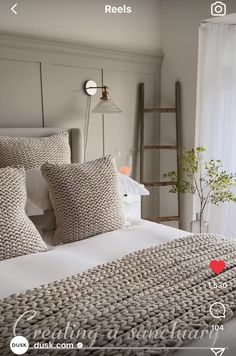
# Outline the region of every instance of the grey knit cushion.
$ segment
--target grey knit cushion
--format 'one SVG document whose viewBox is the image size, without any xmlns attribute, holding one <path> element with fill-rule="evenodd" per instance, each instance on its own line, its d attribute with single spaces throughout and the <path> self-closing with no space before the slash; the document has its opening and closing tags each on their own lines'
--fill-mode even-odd
<svg viewBox="0 0 236 356">
<path fill-rule="evenodd" d="M 56 220 L 56 231 L 54 239 L 54 244 L 59 244 L 71 242 L 83 239 L 92 236 L 121 228 L 124 224 L 125 220 L 122 209 L 121 199 L 118 190 L 118 177 L 116 171 L 114 159 L 110 156 L 81 164 L 61 165 L 44 164 L 41 169 L 43 175 L 48 182 L 50 195 L 55 212 Z"/>
<path fill-rule="evenodd" d="M 43 241 L 37 230 L 25 213 L 26 194 L 25 179 L 25 172 L 23 168 L 14 168 L 9 167 L 0 169 L 0 260 L 2 260 L 18 256 L 47 250 L 47 246 Z"/>
<path fill-rule="evenodd" d="M 71 163 L 71 154 L 68 135 L 68 132 L 65 131 L 51 136 L 41 137 L 18 137 L 0 136 L 0 167 L 4 167 L 18 165 L 23 166 L 27 169 L 41 166 L 44 162 L 57 163 Z"/>
</svg>

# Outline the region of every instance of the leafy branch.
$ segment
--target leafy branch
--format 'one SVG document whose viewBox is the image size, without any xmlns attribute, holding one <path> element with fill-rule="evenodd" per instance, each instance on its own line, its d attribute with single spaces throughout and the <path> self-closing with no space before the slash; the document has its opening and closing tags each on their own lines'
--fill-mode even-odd
<svg viewBox="0 0 236 356">
<path fill-rule="evenodd" d="M 180 176 L 174 171 L 164 174 L 164 178 L 169 178 L 167 179 L 174 183 L 170 190 L 171 193 L 190 193 L 198 196 L 200 203 L 200 216 L 202 216 L 208 203 L 218 205 L 225 202 L 236 202 L 236 197 L 232 191 L 235 186 L 236 188 L 236 174 L 228 173 L 222 168 L 222 161 L 212 159 L 206 162 L 203 159 L 205 149 L 202 147 L 197 147 L 195 150 L 185 151 L 182 154 L 180 168 Z"/>
</svg>

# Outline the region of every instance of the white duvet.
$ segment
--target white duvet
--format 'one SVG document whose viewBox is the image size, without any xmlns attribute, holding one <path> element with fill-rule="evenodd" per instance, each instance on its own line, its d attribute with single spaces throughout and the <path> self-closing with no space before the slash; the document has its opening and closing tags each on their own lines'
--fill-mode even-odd
<svg viewBox="0 0 236 356">
<path fill-rule="evenodd" d="M 168 242 L 176 238 L 185 236 L 189 234 L 180 230 L 172 229 L 163 225 L 159 225 L 143 221 L 139 221 L 129 227 L 119 230 L 99 235 L 80 241 L 64 245 L 49 247 L 49 251 L 43 253 L 39 253 L 18 257 L 0 262 L 0 299 L 14 293 L 20 292 L 75 274 L 85 271 L 90 268 L 114 260 L 132 252 L 152 246 Z"/>
<path fill-rule="evenodd" d="M 29 289 L 85 271 L 93 267 L 116 259 L 135 251 L 168 242 L 176 238 L 187 236 L 190 233 L 157 224 L 144 221 L 139 221 L 126 228 L 116 231 L 103 234 L 81 241 L 60 246 L 50 247 L 47 252 L 18 257 L 0 262 L 0 299 L 8 296 L 14 293 L 23 292 Z M 230 349 L 225 351 L 225 356 L 232 356 L 236 354 L 236 346 L 234 346 L 236 323 L 233 319 L 225 324 L 225 331 L 220 334 L 215 347 L 230 347 Z M 211 349 L 185 350 L 175 351 L 175 356 L 202 356 L 213 355 Z M 200 341 L 193 342 L 187 347 L 210 347 L 209 338 L 206 338 Z"/>
</svg>

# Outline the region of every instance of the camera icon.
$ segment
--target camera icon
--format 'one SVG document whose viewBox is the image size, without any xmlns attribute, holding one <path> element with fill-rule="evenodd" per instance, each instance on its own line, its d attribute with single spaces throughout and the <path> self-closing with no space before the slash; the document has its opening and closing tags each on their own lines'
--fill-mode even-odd
<svg viewBox="0 0 236 356">
<path fill-rule="evenodd" d="M 224 4 L 224 3 L 220 1 L 217 1 L 211 5 L 211 15 L 214 16 L 225 16 L 226 14 L 226 4 Z"/>
</svg>

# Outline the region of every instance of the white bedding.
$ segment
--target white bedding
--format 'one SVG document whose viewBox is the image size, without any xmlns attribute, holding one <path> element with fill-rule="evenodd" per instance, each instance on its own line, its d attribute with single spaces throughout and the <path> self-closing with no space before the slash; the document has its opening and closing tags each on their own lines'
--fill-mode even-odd
<svg viewBox="0 0 236 356">
<path fill-rule="evenodd" d="M 0 262 L 0 299 L 14 293 L 20 292 L 75 274 L 85 271 L 90 268 L 114 260 L 132 252 L 152 246 L 168 242 L 176 238 L 188 235 L 189 233 L 162 225 L 159 225 L 145 221 L 138 221 L 129 227 L 119 230 L 103 234 L 80 241 L 64 245 L 56 246 L 50 246 L 48 251 L 44 253 L 39 253 L 18 257 Z"/>
<path fill-rule="evenodd" d="M 168 242 L 176 238 L 187 236 L 190 233 L 157 224 L 144 221 L 140 221 L 127 228 L 120 230 L 103 234 L 81 241 L 60 246 L 50 247 L 48 252 L 40 253 L 18 257 L 0 262 L 0 298 L 3 298 L 11 294 L 25 291 L 46 283 L 61 279 L 65 277 L 85 271 L 90 268 L 120 258 L 129 253 L 142 249 Z M 223 332 L 220 336 L 220 345 L 217 341 L 217 347 L 231 346 L 231 351 L 227 350 L 226 356 L 235 355 L 236 346 L 232 354 L 234 342 L 234 332 L 236 323 L 234 319 L 226 323 L 225 328 L 228 332 Z M 191 356 L 205 356 L 213 354 L 210 350 L 196 350 L 191 352 Z M 190 344 L 192 346 L 205 347 L 209 347 L 209 339 L 205 339 Z M 175 352 L 175 356 L 186 356 L 190 354 L 190 350 L 182 350 Z"/>
</svg>

